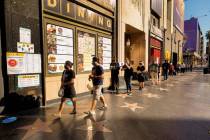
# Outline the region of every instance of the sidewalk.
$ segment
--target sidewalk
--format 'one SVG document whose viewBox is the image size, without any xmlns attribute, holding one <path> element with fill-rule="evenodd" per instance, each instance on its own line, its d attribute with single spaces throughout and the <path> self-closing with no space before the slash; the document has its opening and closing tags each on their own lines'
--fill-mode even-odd
<svg viewBox="0 0 210 140">
<path fill-rule="evenodd" d="M 8 124 L 4 124 L 0 123 L 0 140 L 44 140 L 48 139 L 53 140 L 130 140 L 128 139 L 137 140 L 196 140 L 200 139 L 205 140 L 209 139 L 208 131 L 210 122 L 210 113 L 209 109 L 210 103 L 210 96 L 209 92 L 210 88 L 210 76 L 203 76 L 202 73 L 195 72 L 189 73 L 191 72 L 172 77 L 167 81 L 163 81 L 159 86 L 151 86 L 150 81 L 146 82 L 146 86 L 143 91 L 139 91 L 134 80 L 133 95 L 131 96 L 124 94 L 113 95 L 106 91 L 105 98 L 108 104 L 108 108 L 106 111 L 100 110 L 96 110 L 96 116 L 88 118 L 84 112 L 90 110 L 91 96 L 87 96 L 78 101 L 78 115 L 69 115 L 72 108 L 71 104 L 65 106 L 61 120 L 52 115 L 57 112 L 58 105 L 49 106 L 35 110 L 31 110 L 19 113 L 14 117 L 18 117 L 16 121 Z M 0 116 L 0 122 L 4 119 L 9 116 Z M 124 93 L 123 87 L 119 93 Z M 97 106 L 101 106 L 100 102 Z"/>
</svg>

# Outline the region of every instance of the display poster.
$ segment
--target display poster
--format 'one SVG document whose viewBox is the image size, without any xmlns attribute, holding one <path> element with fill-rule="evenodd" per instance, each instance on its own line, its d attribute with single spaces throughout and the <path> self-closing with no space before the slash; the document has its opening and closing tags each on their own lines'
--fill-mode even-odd
<svg viewBox="0 0 210 140">
<path fill-rule="evenodd" d="M 19 53 L 7 52 L 7 70 L 8 74 L 24 74 L 37 73 L 41 73 L 41 55 L 39 54 L 31 54 Z"/>
<path fill-rule="evenodd" d="M 7 53 L 7 70 L 8 74 L 20 74 L 25 72 L 25 63 L 24 54 L 22 53 Z"/>
<path fill-rule="evenodd" d="M 39 86 L 40 86 L 40 76 L 38 75 L 18 75 L 18 88 L 32 87 Z"/>
<path fill-rule="evenodd" d="M 21 42 L 17 42 L 17 51 L 20 52 L 30 53 L 34 53 L 34 44 Z"/>
<path fill-rule="evenodd" d="M 20 42 L 27 43 L 31 43 L 31 30 L 26 28 L 21 27 L 20 26 L 19 31 Z"/>
<path fill-rule="evenodd" d="M 110 66 L 112 59 L 112 39 L 104 37 L 99 37 L 98 40 L 98 54 L 100 61 L 100 63 L 104 66 L 102 67 L 106 70 L 110 68 Z"/>
<path fill-rule="evenodd" d="M 87 33 L 80 31 L 78 31 L 78 59 L 77 64 L 78 72 L 80 72 L 91 71 L 92 69 L 92 57 L 95 56 L 95 52 L 96 46 L 95 41 L 96 43 L 96 38 L 94 34 Z"/>
<path fill-rule="evenodd" d="M 48 62 L 48 68 L 47 66 L 48 72 L 49 74 L 58 73 L 62 73 L 64 69 L 65 60 L 66 61 L 68 60 L 72 62 L 74 61 L 73 57 L 74 53 L 74 49 L 73 34 L 73 30 L 68 28 L 63 27 L 51 24 L 47 24 L 47 46 L 48 54 L 47 58 Z"/>
</svg>

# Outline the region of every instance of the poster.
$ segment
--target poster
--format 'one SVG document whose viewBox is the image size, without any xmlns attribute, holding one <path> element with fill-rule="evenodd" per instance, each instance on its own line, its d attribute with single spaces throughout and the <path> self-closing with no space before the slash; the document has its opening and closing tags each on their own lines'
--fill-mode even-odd
<svg viewBox="0 0 210 140">
<path fill-rule="evenodd" d="M 61 63 L 62 64 L 63 63 L 64 65 L 65 61 L 69 60 L 69 61 L 73 62 L 73 55 L 59 55 L 49 54 L 48 57 L 48 63 Z"/>
<path fill-rule="evenodd" d="M 22 53 L 7 53 L 7 70 L 8 74 L 18 74 L 25 73 L 25 60 L 24 56 L 26 56 Z"/>
<path fill-rule="evenodd" d="M 19 31 L 20 42 L 27 43 L 31 43 L 31 30 L 26 28 L 21 27 L 20 26 Z"/>
<path fill-rule="evenodd" d="M 92 70 L 92 57 L 95 56 L 95 45 L 96 47 L 95 40 L 96 42 L 95 37 L 95 36 L 96 35 L 87 33 L 80 31 L 78 31 L 78 59 L 77 64 L 78 70 L 79 72 L 90 71 Z"/>
<path fill-rule="evenodd" d="M 53 73 L 62 73 L 64 70 L 64 64 L 49 64 L 48 67 L 48 72 L 52 74 Z"/>
<path fill-rule="evenodd" d="M 39 86 L 40 86 L 40 76 L 38 75 L 18 75 L 18 88 L 32 87 Z"/>
<path fill-rule="evenodd" d="M 70 60 L 68 61 L 74 62 L 73 56 L 74 54 L 74 46 L 73 33 L 73 29 L 63 27 L 51 24 L 47 24 L 47 45 L 48 53 L 47 57 L 48 63 L 47 70 L 48 68 L 48 73 L 52 74 L 55 73 L 62 73 L 64 69 L 64 65 L 65 61 Z"/>
<path fill-rule="evenodd" d="M 17 48 L 18 52 L 32 53 L 34 53 L 34 44 L 21 42 L 17 42 Z"/>
<path fill-rule="evenodd" d="M 19 53 L 7 52 L 7 70 L 8 74 L 22 74 L 37 73 L 41 73 L 41 55 L 39 54 L 31 54 Z"/>
<path fill-rule="evenodd" d="M 106 70 L 110 68 L 110 66 L 112 59 L 112 39 L 104 37 L 99 37 L 98 40 L 99 44 L 98 45 L 98 55 L 100 59 L 100 63 L 102 64 L 104 69 Z"/>
</svg>

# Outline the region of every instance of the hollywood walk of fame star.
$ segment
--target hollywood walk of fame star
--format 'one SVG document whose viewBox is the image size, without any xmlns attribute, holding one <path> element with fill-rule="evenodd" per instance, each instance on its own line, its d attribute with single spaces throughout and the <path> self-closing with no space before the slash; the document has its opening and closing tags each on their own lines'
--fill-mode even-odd
<svg viewBox="0 0 210 140">
<path fill-rule="evenodd" d="M 167 86 L 172 87 L 175 85 L 173 84 L 167 84 Z"/>
<path fill-rule="evenodd" d="M 159 88 L 161 92 L 162 91 L 168 91 L 168 89 L 163 88 Z"/>
<path fill-rule="evenodd" d="M 28 131 L 26 133 L 22 139 L 23 140 L 29 139 L 32 135 L 33 135 L 40 132 L 51 133 L 53 132 L 46 123 L 42 121 L 39 119 L 38 119 L 31 125 L 29 125 L 17 128 L 17 129 L 26 130 Z"/>
<path fill-rule="evenodd" d="M 108 133 L 112 133 L 112 131 L 104 126 L 104 122 L 106 121 L 101 121 L 97 122 L 94 120 L 97 120 L 93 117 L 87 117 L 86 120 L 86 125 L 84 125 L 75 129 L 85 131 L 87 131 L 87 139 L 89 140 L 93 140 L 94 135 L 98 132 Z"/>
<path fill-rule="evenodd" d="M 144 109 L 144 107 L 140 106 L 138 106 L 138 103 L 132 103 L 134 104 L 130 103 L 132 104 L 126 102 L 123 104 L 126 104 L 120 107 L 124 108 L 128 108 L 134 112 L 137 110 L 135 109 Z"/>
<path fill-rule="evenodd" d="M 124 99 L 128 97 L 132 97 L 129 95 L 129 96 L 126 94 L 120 94 L 115 96 L 120 97 Z"/>
<path fill-rule="evenodd" d="M 160 96 L 156 94 L 148 93 L 146 94 L 142 94 L 145 96 L 149 98 L 160 98 Z"/>
</svg>

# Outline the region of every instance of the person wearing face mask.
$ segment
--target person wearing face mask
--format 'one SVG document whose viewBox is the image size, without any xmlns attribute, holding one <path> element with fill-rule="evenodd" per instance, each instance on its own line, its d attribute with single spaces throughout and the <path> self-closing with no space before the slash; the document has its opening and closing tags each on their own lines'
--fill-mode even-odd
<svg viewBox="0 0 210 140">
<path fill-rule="evenodd" d="M 64 94 L 62 98 L 61 97 L 61 101 L 59 109 L 58 114 L 54 114 L 57 116 L 61 117 L 62 111 L 63 111 L 64 103 L 67 100 L 65 99 L 70 99 L 72 101 L 73 105 L 73 112 L 72 110 L 71 114 L 76 114 L 76 91 L 74 85 L 75 73 L 72 68 L 73 64 L 72 62 L 68 61 L 66 61 L 65 64 L 65 71 L 64 69 L 63 74 L 61 80 L 61 84 L 60 88 L 63 88 L 64 90 Z"/>
<path fill-rule="evenodd" d="M 96 105 L 99 100 L 103 103 L 103 106 L 98 109 L 107 109 L 107 105 L 105 101 L 105 99 L 102 93 L 103 83 L 104 76 L 104 72 L 103 68 L 99 63 L 99 59 L 97 57 L 93 57 L 92 60 L 92 66 L 93 64 L 92 72 L 89 76 L 89 81 L 92 80 L 93 86 L 93 96 L 91 108 L 89 112 L 85 112 L 86 114 L 91 115 L 95 115 L 95 111 Z"/>
</svg>

